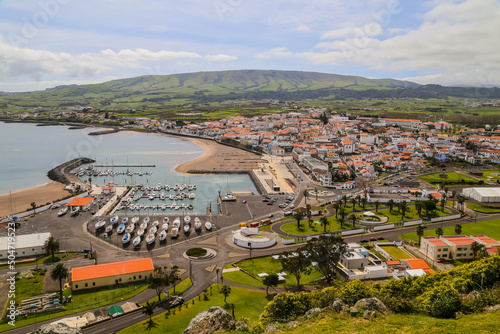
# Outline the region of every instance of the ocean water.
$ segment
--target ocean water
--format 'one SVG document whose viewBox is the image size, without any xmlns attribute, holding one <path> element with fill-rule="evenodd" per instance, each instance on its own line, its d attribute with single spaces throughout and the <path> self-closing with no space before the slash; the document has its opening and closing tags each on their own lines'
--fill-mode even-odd
<svg viewBox="0 0 500 334">
<path fill-rule="evenodd" d="M 122 132 L 101 136 L 87 136 L 96 129 L 71 130 L 63 126 L 37 126 L 33 124 L 8 124 L 0 122 L 0 196 L 13 192 L 49 183 L 50 181 L 46 175 L 50 169 L 64 162 L 79 157 L 87 157 L 96 160 L 96 164 L 109 165 L 140 165 L 129 169 L 136 174 L 132 176 L 124 175 L 91 177 L 93 184 L 103 185 L 111 181 L 118 185 L 130 185 L 141 184 L 146 186 L 182 184 L 197 184 L 196 199 L 183 202 L 193 204 L 194 208 L 193 213 L 205 213 L 207 208 L 211 203 L 214 210 L 218 192 L 225 193 L 229 191 L 251 191 L 258 193 L 248 175 L 223 174 L 190 176 L 175 172 L 175 166 L 194 159 L 205 152 L 200 146 L 186 139 L 161 135 L 132 132 Z M 127 168 L 109 167 L 99 167 L 100 170 L 126 171 Z M 157 167 L 140 167 L 141 165 L 154 165 Z M 82 180 L 87 180 L 89 176 L 82 176 Z M 140 171 L 143 175 L 139 176 Z"/>
</svg>

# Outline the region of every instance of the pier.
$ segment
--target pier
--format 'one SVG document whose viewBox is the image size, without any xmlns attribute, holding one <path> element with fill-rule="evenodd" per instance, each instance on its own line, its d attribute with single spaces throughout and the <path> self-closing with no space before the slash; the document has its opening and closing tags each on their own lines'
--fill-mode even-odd
<svg viewBox="0 0 500 334">
<path fill-rule="evenodd" d="M 156 165 L 119 165 L 113 164 L 115 165 L 94 165 L 94 167 L 121 167 L 125 168 L 136 167 L 156 167 Z"/>
</svg>

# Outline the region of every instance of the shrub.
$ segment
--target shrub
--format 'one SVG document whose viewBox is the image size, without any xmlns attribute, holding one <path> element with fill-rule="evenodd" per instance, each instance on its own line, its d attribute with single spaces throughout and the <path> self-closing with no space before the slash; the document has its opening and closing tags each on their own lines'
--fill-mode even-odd
<svg viewBox="0 0 500 334">
<path fill-rule="evenodd" d="M 417 302 L 419 302 L 422 310 L 431 315 L 438 318 L 450 318 L 454 317 L 456 312 L 460 310 L 460 301 L 458 293 L 455 289 L 450 286 L 441 284 L 436 286 L 433 288 L 428 290 L 423 294 L 417 298 Z"/>
<path fill-rule="evenodd" d="M 358 280 L 354 280 L 349 282 L 343 286 L 340 293 L 342 301 L 350 305 L 354 305 L 359 299 L 370 297 L 371 295 L 367 287 L 362 281 Z"/>
<path fill-rule="evenodd" d="M 273 300 L 266 305 L 261 315 L 259 320 L 264 323 L 268 323 L 271 321 L 276 321 L 285 322 L 293 320 L 307 312 L 311 307 L 311 293 L 301 292 L 303 293 L 285 293 L 275 296 Z"/>
<path fill-rule="evenodd" d="M 191 257 L 198 257 L 206 255 L 207 251 L 206 249 L 200 248 L 192 248 L 186 251 L 186 255 L 187 255 Z"/>
</svg>

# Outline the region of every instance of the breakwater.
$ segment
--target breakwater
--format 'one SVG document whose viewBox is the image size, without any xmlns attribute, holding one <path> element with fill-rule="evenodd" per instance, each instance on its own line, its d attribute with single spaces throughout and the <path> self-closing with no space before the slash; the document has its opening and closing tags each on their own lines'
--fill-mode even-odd
<svg viewBox="0 0 500 334">
<path fill-rule="evenodd" d="M 70 171 L 77 168 L 82 165 L 96 162 L 95 160 L 88 158 L 77 158 L 72 160 L 71 160 L 60 165 L 50 170 L 47 175 L 51 180 L 62 183 L 67 185 L 71 183 L 71 179 L 75 176 L 70 174 Z"/>
</svg>

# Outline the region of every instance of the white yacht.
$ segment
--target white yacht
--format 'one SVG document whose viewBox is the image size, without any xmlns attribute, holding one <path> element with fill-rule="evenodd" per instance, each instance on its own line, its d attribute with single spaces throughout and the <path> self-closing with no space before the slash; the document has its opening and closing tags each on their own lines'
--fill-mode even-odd
<svg viewBox="0 0 500 334">
<path fill-rule="evenodd" d="M 166 230 L 162 230 L 159 235 L 158 237 L 160 241 L 161 241 L 165 240 L 167 236 L 167 232 Z"/>
<path fill-rule="evenodd" d="M 62 216 L 66 214 L 69 210 L 69 207 L 64 207 L 58 211 L 58 216 Z"/>
<path fill-rule="evenodd" d="M 212 225 L 211 222 L 207 221 L 205 224 L 205 227 L 207 231 L 210 231 L 212 229 Z"/>
</svg>

